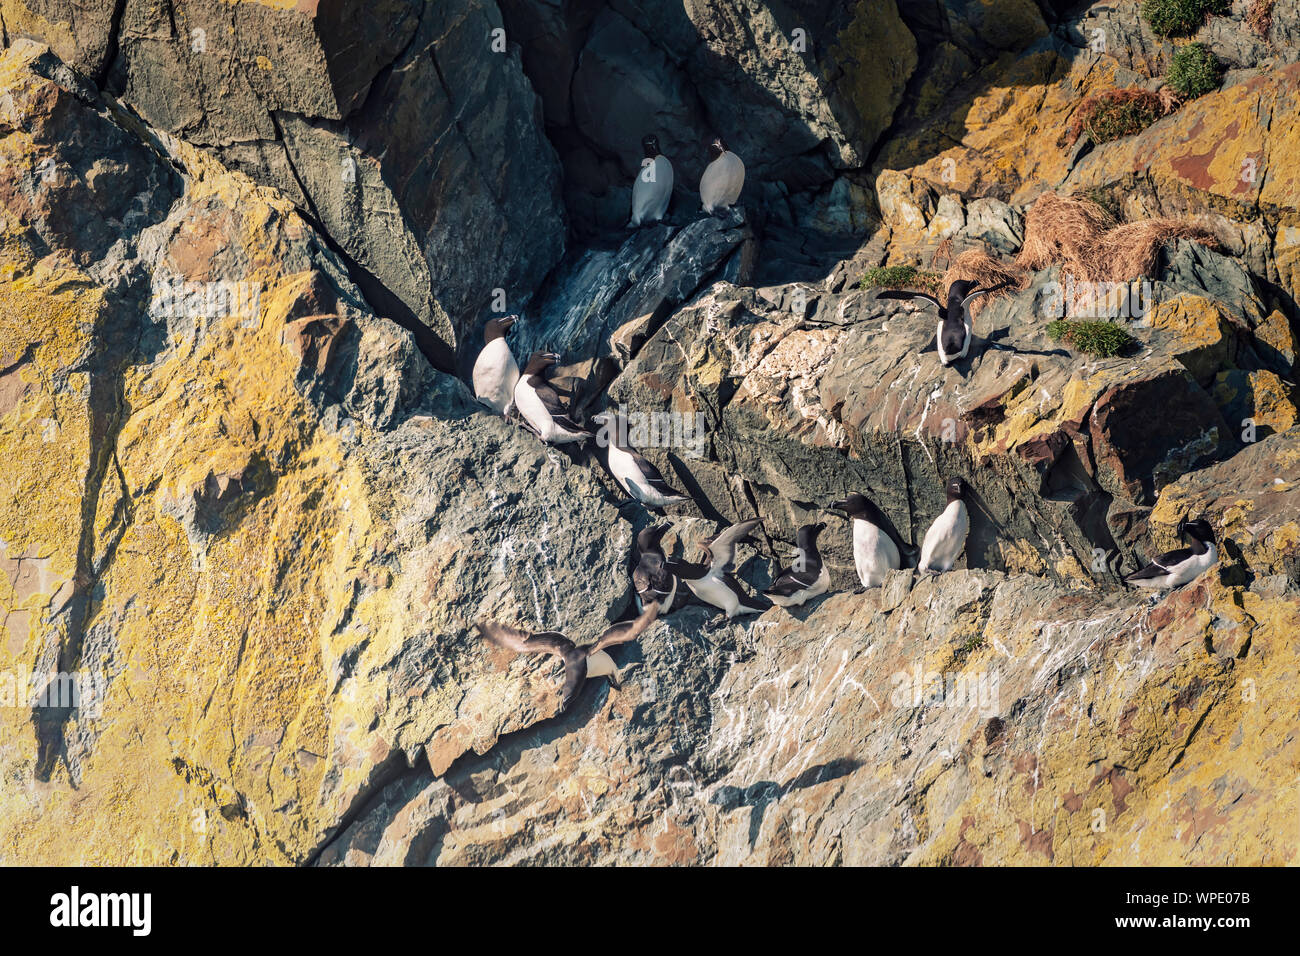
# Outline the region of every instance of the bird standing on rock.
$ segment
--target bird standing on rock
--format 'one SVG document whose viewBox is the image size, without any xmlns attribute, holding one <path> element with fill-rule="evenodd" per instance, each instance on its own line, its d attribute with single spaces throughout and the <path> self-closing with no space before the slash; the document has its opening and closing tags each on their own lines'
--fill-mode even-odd
<svg viewBox="0 0 1300 956">
<path fill-rule="evenodd" d="M 650 134 L 642 139 L 644 158 L 633 185 L 630 228 L 661 221 L 666 213 L 673 190 L 674 174 L 671 162 L 661 154 L 657 136 Z"/>
<path fill-rule="evenodd" d="M 1179 587 L 1192 581 L 1218 562 L 1218 555 L 1213 529 L 1207 520 L 1201 519 L 1181 521 L 1177 527 L 1179 538 L 1190 538 L 1195 544 L 1190 548 L 1182 548 L 1161 554 L 1145 567 L 1125 578 L 1126 582 L 1136 587 L 1158 589 Z"/>
<path fill-rule="evenodd" d="M 851 521 L 853 532 L 853 552 L 856 571 L 864 588 L 880 587 L 888 571 L 902 568 L 902 555 L 909 552 L 912 560 L 916 555 L 916 548 L 897 542 L 889 532 L 889 523 L 877 506 L 864 495 L 855 493 L 833 503 L 831 509 L 844 512 Z"/>
<path fill-rule="evenodd" d="M 708 146 L 710 160 L 700 180 L 700 194 L 704 212 L 711 215 L 723 212 L 739 199 L 745 179 L 745 167 L 740 158 L 729 150 L 721 137 L 715 137 Z"/>
<path fill-rule="evenodd" d="M 921 291 L 884 290 L 877 294 L 877 299 L 904 300 L 923 299 L 936 305 L 940 312 L 940 318 L 936 331 L 936 342 L 941 364 L 946 367 L 957 359 L 967 357 L 973 336 L 969 309 L 970 303 L 980 296 L 999 291 L 1013 284 L 1010 279 L 987 288 L 979 288 L 977 282 L 970 280 L 955 280 L 948 288 L 946 305 L 934 296 Z"/>
<path fill-rule="evenodd" d="M 924 537 L 918 569 L 923 573 L 935 574 L 950 571 L 964 548 L 970 525 L 967 506 L 964 498 L 968 488 L 961 477 L 952 477 L 945 486 L 947 505 L 931 525 Z"/>
<path fill-rule="evenodd" d="M 544 377 L 545 371 L 560 360 L 556 353 L 537 351 L 531 356 L 515 387 L 514 394 L 515 407 L 528 425 L 544 442 L 555 444 L 575 442 L 592 437 L 591 433 L 583 429 L 569 418 L 569 412 L 556 391 Z"/>
<path fill-rule="evenodd" d="M 475 361 L 472 373 L 472 380 L 476 399 L 502 415 L 506 415 L 514 400 L 514 390 L 520 376 L 518 365 L 506 341 L 506 335 L 518 318 L 516 314 L 489 319 L 484 330 L 484 347 Z"/>
<path fill-rule="evenodd" d="M 826 592 L 829 586 L 829 571 L 822 560 L 816 544 L 818 535 L 826 526 L 822 523 L 802 525 L 797 532 L 799 556 L 792 567 L 777 577 L 771 586 L 763 592 L 773 603 L 783 607 L 800 606 L 811 598 Z"/>
</svg>

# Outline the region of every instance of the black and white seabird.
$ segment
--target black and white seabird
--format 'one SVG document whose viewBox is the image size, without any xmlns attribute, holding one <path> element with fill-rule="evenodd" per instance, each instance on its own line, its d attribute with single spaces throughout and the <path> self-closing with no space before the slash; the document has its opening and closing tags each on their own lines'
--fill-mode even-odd
<svg viewBox="0 0 1300 956">
<path fill-rule="evenodd" d="M 747 613 L 759 613 L 764 609 L 747 603 L 747 597 L 732 576 L 736 544 L 749 539 L 748 535 L 762 524 L 758 519 L 751 519 L 732 525 L 701 543 L 701 549 L 709 553 L 711 560 L 708 566 L 684 565 L 693 575 L 698 570 L 704 571 L 698 578 L 681 575 L 689 589 L 701 600 L 724 611 L 728 619 Z"/>
<path fill-rule="evenodd" d="M 650 134 L 642 139 L 644 158 L 633 185 L 630 227 L 637 227 L 662 220 L 667 210 L 672 194 L 674 178 L 672 163 L 661 153 L 657 136 Z"/>
<path fill-rule="evenodd" d="M 514 390 L 520 376 L 518 365 L 506 341 L 506 335 L 518 318 L 516 314 L 489 319 L 484 330 L 484 347 L 476 359 L 472 373 L 472 381 L 476 398 L 499 414 L 506 415 L 514 400 Z"/>
<path fill-rule="evenodd" d="M 607 459 L 610 472 L 629 495 L 646 506 L 661 509 L 668 505 L 689 501 L 689 497 L 669 486 L 658 469 L 627 443 L 627 419 L 619 412 L 607 411 L 592 417 L 592 421 L 602 426 L 597 440 L 607 446 Z"/>
<path fill-rule="evenodd" d="M 967 489 L 965 481 L 959 477 L 953 477 L 946 484 L 947 505 L 927 531 L 923 541 L 918 570 L 924 573 L 938 573 L 950 571 L 964 548 L 969 528 L 969 514 L 964 498 Z"/>
<path fill-rule="evenodd" d="M 544 377 L 546 370 L 560 360 L 556 353 L 537 351 L 531 356 L 514 389 L 514 403 L 518 412 L 543 441 L 553 444 L 569 443 L 592 437 L 591 433 L 583 429 L 571 420 L 567 409 L 556 391 Z"/>
<path fill-rule="evenodd" d="M 816 543 L 818 535 L 826 526 L 822 523 L 802 525 L 797 532 L 797 538 L 799 555 L 792 567 L 779 575 L 770 587 L 763 592 L 773 603 L 783 607 L 800 606 L 811 598 L 826 592 L 829 586 L 829 571 L 823 562 Z"/>
<path fill-rule="evenodd" d="M 831 504 L 831 509 L 843 512 L 852 521 L 854 562 L 859 579 L 865 588 L 879 587 L 883 582 L 887 572 L 901 568 L 904 554 L 915 559 L 916 549 L 895 539 L 890 530 L 892 526 L 877 506 L 864 495 L 855 493 Z"/>
<path fill-rule="evenodd" d="M 877 298 L 904 300 L 923 299 L 936 305 L 941 313 L 936 332 L 936 341 L 941 364 L 946 367 L 957 359 L 967 357 L 973 336 L 969 310 L 970 303 L 980 296 L 1001 290 L 1013 284 L 1010 280 L 985 288 L 979 288 L 977 282 L 970 280 L 955 280 L 948 288 L 946 305 L 930 294 L 918 291 L 886 290 L 879 293 Z"/>
<path fill-rule="evenodd" d="M 710 161 L 706 167 L 700 181 L 700 194 L 704 212 L 711 215 L 723 211 L 734 204 L 739 198 L 744 185 L 745 167 L 740 158 L 728 149 L 721 137 L 715 137 L 708 146 Z"/>
<path fill-rule="evenodd" d="M 658 603 L 662 614 L 667 614 L 671 610 L 678 591 L 679 580 L 688 578 L 699 579 L 707 570 L 701 565 L 674 562 L 668 559 L 662 548 L 661 540 L 672 525 L 664 523 L 645 527 L 637 536 L 638 562 L 631 576 L 637 593 L 638 606 L 643 608 L 650 603 Z"/>
<path fill-rule="evenodd" d="M 555 655 L 563 660 L 565 673 L 560 712 L 566 711 L 589 677 L 606 677 L 617 690 L 620 686 L 620 671 L 604 648 L 636 640 L 655 620 L 659 613 L 659 603 L 651 603 L 635 620 L 617 623 L 607 628 L 593 644 L 581 648 L 559 632 L 527 632 L 517 628 L 487 620 L 477 622 L 475 626 L 483 637 L 497 645 L 519 653 L 543 653 Z"/>
<path fill-rule="evenodd" d="M 1181 548 L 1161 554 L 1145 567 L 1125 578 L 1126 582 L 1136 587 L 1159 589 L 1173 588 L 1189 583 L 1217 563 L 1218 556 L 1213 529 L 1207 520 L 1201 519 L 1179 522 L 1177 531 L 1180 538 L 1190 538 L 1195 544 L 1190 548 Z"/>
</svg>

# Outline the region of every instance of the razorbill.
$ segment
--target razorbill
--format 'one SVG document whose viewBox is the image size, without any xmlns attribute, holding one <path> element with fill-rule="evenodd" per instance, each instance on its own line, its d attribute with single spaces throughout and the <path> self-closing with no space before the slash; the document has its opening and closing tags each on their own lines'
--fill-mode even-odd
<svg viewBox="0 0 1300 956">
<path fill-rule="evenodd" d="M 637 564 L 631 576 L 637 593 L 638 607 L 642 608 L 648 603 L 658 603 L 662 614 L 667 614 L 671 610 L 681 579 L 702 577 L 706 570 L 703 566 L 677 562 L 669 560 L 662 549 L 661 540 L 672 525 L 665 523 L 644 528 L 637 535 Z"/>
<path fill-rule="evenodd" d="M 588 677 L 605 676 L 616 689 L 620 688 L 621 674 L 605 648 L 634 640 L 654 622 L 659 613 L 659 603 L 652 603 L 634 620 L 615 624 L 606 629 L 594 643 L 580 648 L 560 632 L 526 632 L 517 628 L 487 620 L 477 622 L 475 626 L 483 637 L 497 645 L 519 653 L 543 653 L 555 655 L 563 660 L 565 673 L 560 712 L 567 710 Z"/>
<path fill-rule="evenodd" d="M 506 415 L 513 402 L 514 390 L 520 375 L 517 363 L 506 341 L 507 332 L 518 319 L 518 315 L 508 315 L 488 320 L 484 330 L 484 347 L 476 359 L 472 373 L 472 379 L 475 395 L 478 400 L 500 414 Z"/>
<path fill-rule="evenodd" d="M 946 483 L 947 505 L 931 525 L 924 537 L 918 569 L 923 573 L 939 573 L 951 570 L 964 547 L 969 528 L 969 515 L 964 499 L 966 484 L 962 478 L 954 477 Z"/>
<path fill-rule="evenodd" d="M 682 576 L 689 589 L 701 600 L 724 611 L 728 620 L 740 614 L 759 613 L 764 609 L 746 603 L 746 596 L 731 575 L 736 544 L 743 540 L 750 540 L 747 535 L 762 524 L 758 519 L 750 519 L 730 526 L 718 534 L 701 543 L 701 550 L 707 552 L 711 559 L 708 565 L 684 565 L 687 570 L 700 575 L 694 578 Z"/>
<path fill-rule="evenodd" d="M 669 486 L 658 469 L 627 443 L 628 420 L 620 412 L 606 411 L 592 417 L 592 421 L 602 426 L 596 439 L 607 446 L 607 459 L 610 472 L 629 495 L 646 506 L 661 509 L 668 505 L 689 501 L 689 497 Z"/>
<path fill-rule="evenodd" d="M 821 523 L 802 525 L 797 532 L 799 556 L 792 567 L 779 575 L 770 587 L 762 593 L 774 603 L 783 607 L 803 605 L 808 599 L 826 592 L 829 586 L 829 571 L 823 562 L 816 545 L 817 537 L 826 526 Z"/>
<path fill-rule="evenodd" d="M 935 304 L 939 308 L 940 318 L 936 331 L 936 342 L 941 363 L 945 368 L 955 360 L 967 356 L 972 338 L 972 328 L 968 305 L 979 296 L 998 291 L 1014 283 L 1008 280 L 988 288 L 978 288 L 978 283 L 971 280 L 956 280 L 949 286 L 946 305 L 930 294 L 918 291 L 886 290 L 878 293 L 877 298 L 904 300 L 923 299 Z"/>
<path fill-rule="evenodd" d="M 864 587 L 873 588 L 882 585 L 887 571 L 902 568 L 902 554 L 910 552 L 910 557 L 917 555 L 914 548 L 896 541 L 890 531 L 891 525 L 875 504 L 862 494 L 855 493 L 831 504 L 831 508 L 845 513 L 852 523 L 854 561 L 858 576 Z"/>
<path fill-rule="evenodd" d="M 590 432 L 584 430 L 568 417 L 568 411 L 556 391 L 544 377 L 545 371 L 560 360 L 556 353 L 538 351 L 531 356 L 514 389 L 514 404 L 518 412 L 543 441 L 554 444 L 559 444 L 579 441 L 592 436 Z"/>
<path fill-rule="evenodd" d="M 651 133 L 642 139 L 644 158 L 633 185 L 630 227 L 637 227 L 646 224 L 660 221 L 666 213 L 672 194 L 674 178 L 671 162 L 661 154 L 657 137 Z"/>
<path fill-rule="evenodd" d="M 1128 583 L 1137 587 L 1157 589 L 1173 588 L 1189 583 L 1217 563 L 1218 556 L 1213 529 L 1205 519 L 1179 522 L 1177 531 L 1180 538 L 1190 538 L 1195 544 L 1190 548 L 1182 548 L 1161 554 L 1145 567 L 1125 578 Z"/>
<path fill-rule="evenodd" d="M 737 155 L 729 151 L 721 137 L 714 137 L 708 148 L 710 160 L 701 178 L 700 185 L 700 195 L 704 211 L 709 214 L 722 211 L 731 206 L 738 200 L 744 184 L 745 170 L 743 162 Z"/>
</svg>

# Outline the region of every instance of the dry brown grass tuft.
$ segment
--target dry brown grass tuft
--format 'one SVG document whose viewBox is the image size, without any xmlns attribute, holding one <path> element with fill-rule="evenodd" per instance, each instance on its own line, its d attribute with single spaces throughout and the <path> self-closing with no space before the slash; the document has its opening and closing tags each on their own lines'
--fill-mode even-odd
<svg viewBox="0 0 1300 956">
<path fill-rule="evenodd" d="M 1272 27 L 1274 0 L 1251 0 L 1246 15 L 1246 22 L 1249 28 L 1257 35 L 1267 40 Z"/>
<path fill-rule="evenodd" d="M 959 280 L 977 281 L 981 287 L 990 287 L 1005 281 L 1013 283 L 1005 289 L 977 299 L 971 303 L 970 310 L 972 318 L 976 317 L 987 303 L 997 298 L 1018 291 L 1027 285 L 1027 278 L 1023 270 L 1012 264 L 1005 263 L 979 249 L 971 249 L 961 253 L 951 261 L 939 285 L 945 292 L 952 283 Z"/>
<path fill-rule="evenodd" d="M 1025 240 L 1016 263 L 1026 269 L 1038 270 L 1060 262 L 1065 272 L 1082 281 L 1123 282 L 1152 275 L 1161 247 L 1171 239 L 1188 238 L 1212 248 L 1218 248 L 1218 242 L 1209 230 L 1185 221 L 1173 219 L 1153 219 L 1119 225 L 1098 205 L 1088 200 L 1045 193 L 1030 210 L 1027 217 Z"/>
</svg>

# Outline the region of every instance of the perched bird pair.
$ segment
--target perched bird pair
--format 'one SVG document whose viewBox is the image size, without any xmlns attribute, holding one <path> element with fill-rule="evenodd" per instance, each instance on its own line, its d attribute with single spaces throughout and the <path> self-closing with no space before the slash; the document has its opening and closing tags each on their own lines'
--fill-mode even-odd
<svg viewBox="0 0 1300 956">
<path fill-rule="evenodd" d="M 516 314 L 490 319 L 484 329 L 484 347 L 475 361 L 471 376 L 476 399 L 503 416 L 517 411 L 528 427 L 544 441 L 552 444 L 573 443 L 593 436 L 571 420 L 568 407 L 553 384 L 545 379 L 545 372 L 561 359 L 557 353 L 541 351 L 533 353 L 521 375 L 516 361 L 506 341 L 507 333 L 518 320 Z"/>
<path fill-rule="evenodd" d="M 657 136 L 650 134 L 641 140 L 644 154 L 640 170 L 633 183 L 631 217 L 628 225 L 632 228 L 661 221 L 666 214 L 673 190 L 674 176 L 672 164 L 661 152 Z M 703 210 L 711 215 L 729 208 L 738 200 L 743 187 L 745 174 L 744 164 L 736 154 L 730 152 L 721 137 L 715 137 L 708 146 L 710 161 L 701 177 L 700 193 Z"/>
<path fill-rule="evenodd" d="M 853 549 L 855 565 L 860 581 L 865 588 L 879 587 L 883 582 L 887 572 L 903 568 L 903 557 L 907 558 L 909 567 L 917 552 L 916 548 L 900 540 L 896 535 L 891 524 L 876 505 L 864 495 L 855 493 L 832 504 L 832 509 L 844 512 L 853 524 Z M 947 503 L 926 532 L 916 566 L 921 573 L 936 574 L 951 570 L 964 548 L 969 529 L 969 517 L 965 498 L 968 488 L 963 478 L 953 477 L 944 485 Z"/>
<path fill-rule="evenodd" d="M 605 677 L 615 689 L 621 688 L 621 677 L 631 666 L 620 669 L 607 652 L 606 648 L 636 640 L 656 619 L 660 611 L 658 603 L 652 603 L 633 621 L 620 622 L 609 627 L 592 644 L 580 647 L 564 635 L 554 631 L 530 632 L 489 620 L 478 621 L 475 626 L 482 637 L 497 645 L 518 653 L 546 653 L 560 658 L 564 664 L 564 679 L 560 712 L 568 709 L 588 678 Z"/>
</svg>

